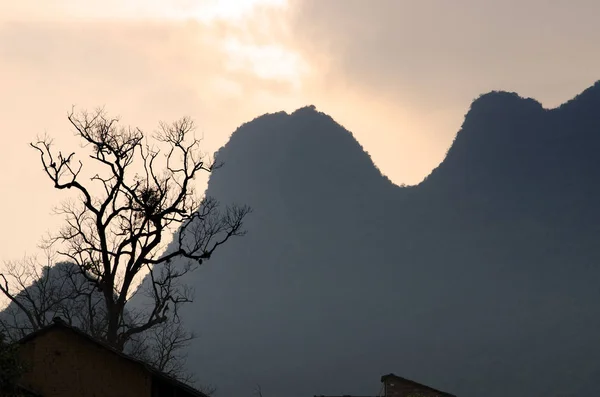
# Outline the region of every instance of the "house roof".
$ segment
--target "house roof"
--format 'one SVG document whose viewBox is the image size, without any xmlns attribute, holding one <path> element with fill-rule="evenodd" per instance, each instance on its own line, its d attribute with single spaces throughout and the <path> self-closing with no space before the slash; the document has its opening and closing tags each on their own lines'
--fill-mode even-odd
<svg viewBox="0 0 600 397">
<path fill-rule="evenodd" d="M 196 397 L 208 397 L 207 395 L 196 389 L 170 376 L 142 361 L 134 358 L 122 352 L 117 350 L 105 343 L 91 336 L 77 328 L 70 325 L 60 318 L 55 317 L 52 324 L 31 333 L 19 340 L 18 344 L 25 344 L 34 339 L 53 330 L 58 329 L 65 330 L 73 333 L 83 338 L 89 342 L 107 350 L 119 356 L 124 359 L 134 363 L 142 367 L 146 372 L 164 382 L 170 384 L 187 392 Z"/>
<path fill-rule="evenodd" d="M 438 394 L 442 397 L 456 397 L 455 395 L 435 389 L 426 385 L 420 383 L 403 377 L 398 376 L 392 373 L 381 376 L 381 382 L 385 383 L 387 380 L 394 379 L 407 383 L 411 384 L 418 388 L 428 390 Z"/>
</svg>

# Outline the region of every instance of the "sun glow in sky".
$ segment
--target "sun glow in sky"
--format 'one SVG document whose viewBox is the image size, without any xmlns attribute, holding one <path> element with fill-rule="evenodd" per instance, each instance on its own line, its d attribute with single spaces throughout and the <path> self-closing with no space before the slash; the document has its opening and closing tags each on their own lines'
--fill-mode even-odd
<svg viewBox="0 0 600 397">
<path fill-rule="evenodd" d="M 250 43 L 246 43 L 236 38 L 230 37 L 223 44 L 224 49 L 229 58 L 226 67 L 231 71 L 242 70 L 251 71 L 257 76 L 264 79 L 275 79 L 287 81 L 293 83 L 294 87 L 299 88 L 301 81 L 301 75 L 307 71 L 308 67 L 299 55 L 278 45 L 255 45 Z"/>
<path fill-rule="evenodd" d="M 295 89 L 299 89 L 301 85 L 302 75 L 308 72 L 308 66 L 298 54 L 273 40 L 268 43 L 257 43 L 254 37 L 247 30 L 237 31 L 231 28 L 231 32 L 220 39 L 220 46 L 227 57 L 225 67 L 227 71 L 250 73 L 261 79 L 281 81 L 290 83 Z M 230 24 L 236 24 L 248 19 L 257 11 L 267 9 L 282 8 L 287 6 L 287 0 L 176 0 L 170 1 L 152 0 L 152 1 L 124 3 L 125 7 L 122 15 L 127 17 L 144 15 L 151 19 L 157 18 L 181 21 L 194 21 L 208 25 L 224 22 Z M 234 82 L 219 78 L 216 84 L 227 84 L 223 87 L 228 92 L 239 92 L 237 86 Z"/>
<path fill-rule="evenodd" d="M 180 0 L 168 3 L 169 5 L 165 7 L 165 13 L 171 17 L 181 19 L 193 19 L 201 21 L 211 21 L 219 19 L 230 20 L 238 20 L 259 7 L 282 7 L 287 4 L 287 0 L 211 0 L 207 1 L 189 0 Z M 161 8 L 160 4 L 168 4 L 157 0 L 157 11 Z"/>
</svg>

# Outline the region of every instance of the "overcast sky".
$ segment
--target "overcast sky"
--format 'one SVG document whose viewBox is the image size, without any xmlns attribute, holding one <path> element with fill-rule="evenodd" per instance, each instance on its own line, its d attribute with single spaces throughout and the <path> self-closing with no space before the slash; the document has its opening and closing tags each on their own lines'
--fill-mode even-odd
<svg viewBox="0 0 600 397">
<path fill-rule="evenodd" d="M 600 78 L 600 30 L 596 25 L 600 2 L 593 0 L 416 0 L 210 0 L 0 0 L 0 107 L 2 147 L 0 158 L 0 184 L 4 226 L 0 232 L 0 262 L 34 252 L 45 231 L 56 230 L 62 220 L 50 212 L 65 196 L 54 191 L 42 172 L 36 153 L 26 144 L 45 132 L 56 138 L 56 145 L 66 150 L 79 148 L 65 117 L 72 104 L 84 109 L 104 105 L 109 113 L 122 116 L 124 122 L 152 131 L 160 120 L 170 121 L 185 115 L 193 116 L 205 138 L 205 150 L 211 153 L 223 145 L 237 126 L 261 114 L 313 104 L 352 131 L 380 168 L 396 183 L 417 183 L 442 160 L 472 100 L 482 93 L 494 89 L 510 90 L 539 100 L 551 108 L 572 97 Z"/>
</svg>

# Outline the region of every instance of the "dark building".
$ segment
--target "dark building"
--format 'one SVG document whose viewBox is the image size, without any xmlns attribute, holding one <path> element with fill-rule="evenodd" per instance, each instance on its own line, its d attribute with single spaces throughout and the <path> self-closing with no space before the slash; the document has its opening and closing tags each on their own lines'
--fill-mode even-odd
<svg viewBox="0 0 600 397">
<path fill-rule="evenodd" d="M 207 397 L 205 394 L 157 370 L 110 347 L 59 319 L 55 319 L 53 324 L 28 335 L 19 341 L 20 346 L 19 354 L 27 370 L 22 378 L 20 386 L 35 396 L 48 397 Z"/>
<path fill-rule="evenodd" d="M 362 397 L 456 397 L 455 395 L 445 392 L 436 389 L 420 383 L 390 373 L 381 377 L 382 386 L 381 391 L 377 396 L 359 396 Z M 337 397 L 360 397 L 358 396 L 343 395 L 345 396 L 334 396 Z M 316 397 L 335 397 L 333 396 L 313 396 Z"/>
</svg>

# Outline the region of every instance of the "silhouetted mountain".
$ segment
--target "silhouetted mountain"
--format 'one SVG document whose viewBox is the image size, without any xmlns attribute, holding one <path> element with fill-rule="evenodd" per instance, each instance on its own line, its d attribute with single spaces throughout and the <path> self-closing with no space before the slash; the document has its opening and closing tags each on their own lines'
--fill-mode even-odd
<svg viewBox="0 0 600 397">
<path fill-rule="evenodd" d="M 229 244 L 186 280 L 196 289 L 196 302 L 183 310 L 183 318 L 199 335 L 190 352 L 190 364 L 202 382 L 217 384 L 219 396 L 250 396 L 259 383 L 265 396 L 305 397 L 320 394 L 376 395 L 379 375 L 394 372 L 464 397 L 596 395 L 600 392 L 600 288 L 600 229 L 599 192 L 600 162 L 600 84 L 596 85 L 557 109 L 546 110 L 537 101 L 502 92 L 487 93 L 474 102 L 445 160 L 419 186 L 400 188 L 383 176 L 350 133 L 313 107 L 262 116 L 240 127 L 216 156 L 226 164 L 211 176 L 207 194 L 224 202 L 248 203 L 255 210 L 247 222 L 248 235 Z"/>
<path fill-rule="evenodd" d="M 227 164 L 212 176 L 207 193 L 221 200 L 251 204 L 255 211 L 248 223 L 249 235 L 230 244 L 188 281 L 196 287 L 196 302 L 185 310 L 186 321 L 199 331 L 200 338 L 194 344 L 190 363 L 204 380 L 217 383 L 222 395 L 250 395 L 258 382 L 267 394 L 292 397 L 318 394 L 377 393 L 379 375 L 393 371 L 463 396 L 504 396 L 592 394 L 600 390 L 600 349 L 596 343 L 600 325 L 600 293 L 597 287 L 599 254 L 598 165 L 600 88 L 598 84 L 559 108 L 546 111 L 538 102 L 501 91 L 484 95 L 474 102 L 445 160 L 417 187 L 399 188 L 382 176 L 350 133 L 310 106 L 291 113 L 267 114 L 241 127 L 217 156 Z"/>
</svg>

